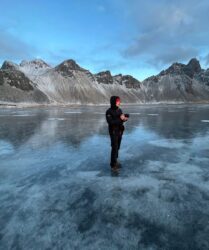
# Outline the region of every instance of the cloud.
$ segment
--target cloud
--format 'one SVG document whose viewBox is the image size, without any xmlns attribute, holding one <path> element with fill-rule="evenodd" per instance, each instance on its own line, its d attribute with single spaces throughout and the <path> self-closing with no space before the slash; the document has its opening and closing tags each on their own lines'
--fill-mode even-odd
<svg viewBox="0 0 209 250">
<path fill-rule="evenodd" d="M 37 49 L 33 46 L 31 46 L 25 42 L 15 36 L 11 34 L 7 31 L 1 28 L 0 29 L 0 59 L 5 60 L 20 60 L 29 58 L 33 57 L 36 52 L 37 54 Z"/>
<path fill-rule="evenodd" d="M 177 0 L 173 1 L 168 1 L 162 0 L 156 1 L 152 0 L 142 1 L 130 0 L 129 7 L 125 8 L 125 1 L 121 1 L 123 2 L 122 8 L 126 11 L 125 15 L 127 19 L 135 28 L 135 32 L 126 36 L 132 36 L 132 39 L 121 52 L 122 58 L 137 60 L 135 59 L 142 58 L 156 67 L 160 64 L 169 64 L 175 61 L 183 61 L 199 55 L 203 46 L 208 46 L 208 41 L 209 31 L 207 26 L 209 21 L 209 2 L 205 0 L 198 2 L 194 0 L 188 1 L 189 0 L 181 1 Z"/>
<path fill-rule="evenodd" d="M 98 11 L 101 12 L 106 12 L 106 7 L 103 5 L 98 5 L 97 8 Z"/>
<path fill-rule="evenodd" d="M 187 61 L 191 59 L 191 58 L 198 57 L 198 51 L 196 48 L 188 47 L 173 47 L 166 51 L 159 53 L 153 57 L 149 60 L 146 61 L 150 64 L 152 64 L 156 67 L 160 67 L 164 65 L 176 62 L 183 61 Z"/>
<path fill-rule="evenodd" d="M 207 55 L 206 55 L 204 59 L 205 61 L 206 66 L 208 66 L 209 64 L 209 54 Z"/>
<path fill-rule="evenodd" d="M 108 70 L 113 71 L 119 71 L 122 69 L 120 68 L 124 68 L 126 67 L 126 63 L 124 61 L 116 60 L 118 59 L 112 60 L 104 59 L 100 58 L 102 59 L 97 59 L 92 58 L 89 62 L 93 65 L 94 65 L 94 71 L 96 72 L 94 73 Z"/>
<path fill-rule="evenodd" d="M 50 61 L 51 64 L 56 64 L 61 62 L 62 61 L 69 59 L 78 60 L 79 56 L 77 55 L 79 55 L 78 51 L 74 50 L 75 49 L 71 49 L 59 48 L 61 49 L 56 49 L 56 51 L 48 50 L 44 50 L 43 54 L 44 54 L 46 58 Z"/>
</svg>

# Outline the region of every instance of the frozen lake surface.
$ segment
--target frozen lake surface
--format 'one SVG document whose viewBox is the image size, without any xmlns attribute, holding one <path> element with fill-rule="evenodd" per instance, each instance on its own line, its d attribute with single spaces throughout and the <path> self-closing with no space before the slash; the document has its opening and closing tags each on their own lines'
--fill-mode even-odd
<svg viewBox="0 0 209 250">
<path fill-rule="evenodd" d="M 130 119 L 125 125 L 125 129 L 118 157 L 123 166 L 118 173 L 110 173 L 110 140 L 104 113 L 108 107 L 59 107 L 11 109 L 0 109 L 0 250 L 15 249 L 86 249 L 105 249 L 167 249 L 192 250 L 209 249 L 209 105 L 125 106 L 121 105 L 123 113 L 130 113 Z"/>
</svg>

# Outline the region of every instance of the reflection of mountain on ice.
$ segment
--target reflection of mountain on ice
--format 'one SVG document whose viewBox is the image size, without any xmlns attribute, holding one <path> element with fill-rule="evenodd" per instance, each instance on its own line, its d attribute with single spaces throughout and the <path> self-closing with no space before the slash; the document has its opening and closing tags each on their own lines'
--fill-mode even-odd
<svg viewBox="0 0 209 250">
<path fill-rule="evenodd" d="M 68 144 L 78 145 L 86 138 L 90 137 L 95 134 L 104 135 L 108 134 L 107 124 L 105 118 L 105 112 L 107 107 L 82 107 L 78 108 L 51 108 L 47 110 L 45 109 L 32 109 L 5 111 L 0 114 L 2 130 L 0 137 L 0 139 L 11 142 L 14 147 L 26 144 L 30 140 L 32 140 L 34 144 L 38 145 L 51 143 L 62 140 Z M 128 124 L 125 124 L 125 135 L 130 134 L 136 129 L 142 126 L 147 128 L 163 137 L 172 141 L 173 136 L 181 138 L 183 134 L 185 138 L 191 138 L 198 134 L 204 134 L 207 127 L 200 125 L 206 123 L 208 113 L 207 109 L 201 108 L 201 112 L 199 112 L 199 108 L 194 106 L 192 114 L 190 111 L 191 107 L 184 106 L 180 105 L 175 107 L 133 106 L 123 106 L 122 110 L 131 115 Z M 139 136 L 141 141 L 143 137 L 143 133 Z M 15 127 L 8 125 L 9 124 L 15 124 Z"/>
<path fill-rule="evenodd" d="M 100 131 L 106 132 L 107 128 L 106 120 L 105 119 L 105 115 L 98 114 L 87 110 L 75 111 L 71 110 L 67 109 L 53 109 L 48 111 L 40 110 L 30 110 L 13 112 L 9 117 L 8 113 L 2 116 L 3 120 L 2 120 L 1 124 L 4 129 L 0 135 L 0 139 L 6 140 L 11 142 L 14 146 L 18 146 L 26 144 L 30 144 L 34 147 L 37 147 L 45 145 L 49 145 L 58 141 L 63 140 L 66 144 L 73 145 L 79 145 L 85 138 L 90 137 L 94 134 L 102 133 Z M 11 126 L 13 123 L 17 123 L 15 127 Z"/>
</svg>

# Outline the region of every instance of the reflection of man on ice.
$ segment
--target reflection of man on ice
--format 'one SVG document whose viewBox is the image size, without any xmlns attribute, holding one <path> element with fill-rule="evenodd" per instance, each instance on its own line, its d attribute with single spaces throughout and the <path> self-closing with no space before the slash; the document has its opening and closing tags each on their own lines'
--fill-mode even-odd
<svg viewBox="0 0 209 250">
<path fill-rule="evenodd" d="M 128 120 L 128 114 L 126 115 L 123 114 L 121 109 L 119 108 L 120 104 L 120 97 L 118 96 L 113 96 L 110 98 L 110 102 L 111 106 L 106 112 L 106 119 L 109 126 L 109 132 L 111 140 L 111 148 L 112 146 L 111 154 L 111 158 L 110 165 L 112 169 L 115 169 L 120 166 L 119 162 L 117 161 L 118 155 L 118 151 L 119 151 L 123 133 L 124 129 L 125 129 L 123 123 Z"/>
</svg>

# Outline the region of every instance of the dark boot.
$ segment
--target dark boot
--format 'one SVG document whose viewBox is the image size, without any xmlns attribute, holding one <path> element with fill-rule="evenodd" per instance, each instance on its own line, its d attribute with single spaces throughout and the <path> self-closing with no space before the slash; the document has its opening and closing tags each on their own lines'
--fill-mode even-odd
<svg viewBox="0 0 209 250">
<path fill-rule="evenodd" d="M 112 169 L 117 168 L 117 163 L 113 164 L 110 164 L 111 168 Z"/>
<path fill-rule="evenodd" d="M 121 163 L 118 161 L 117 160 L 116 165 L 119 169 L 120 168 L 122 167 Z"/>
</svg>

